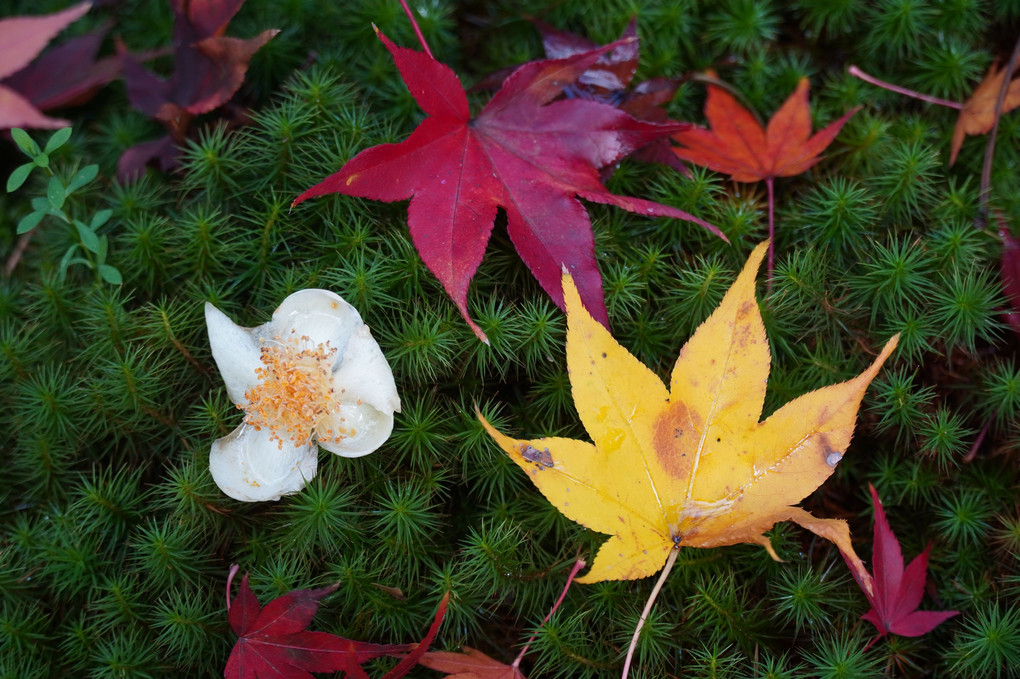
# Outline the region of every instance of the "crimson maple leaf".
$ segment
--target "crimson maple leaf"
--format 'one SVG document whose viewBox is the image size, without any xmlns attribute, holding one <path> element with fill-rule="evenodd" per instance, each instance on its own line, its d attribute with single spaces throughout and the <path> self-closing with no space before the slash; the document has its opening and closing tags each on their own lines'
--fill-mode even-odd
<svg viewBox="0 0 1020 679">
<path fill-rule="evenodd" d="M 159 169 L 168 170 L 177 165 L 178 146 L 186 140 L 190 123 L 194 116 L 212 111 L 230 100 L 242 84 L 251 58 L 260 48 L 278 33 L 277 29 L 266 30 L 249 40 L 223 36 L 227 25 L 246 0 L 169 0 L 175 16 L 173 36 L 175 71 L 168 80 L 161 79 L 144 68 L 123 46 L 119 46 L 124 63 L 124 78 L 128 96 L 133 107 L 162 123 L 170 134 L 156 140 L 142 143 L 125 150 L 118 163 L 118 176 L 122 182 L 136 177 L 150 161 L 156 160 Z"/>
<path fill-rule="evenodd" d="M 247 573 L 242 580 L 238 595 L 231 604 L 228 597 L 229 622 L 238 639 L 228 659 L 224 672 L 225 679 L 312 679 L 311 672 L 326 672 L 343 671 L 355 679 L 368 679 L 360 665 L 370 659 L 409 651 L 409 645 L 380 645 L 349 640 L 327 633 L 306 630 L 317 610 L 319 600 L 336 589 L 338 585 L 317 589 L 294 590 L 261 607 L 250 587 Z M 231 572 L 231 579 L 236 571 L 236 566 Z"/>
<path fill-rule="evenodd" d="M 10 78 L 15 76 L 31 62 L 54 37 L 68 25 L 78 19 L 90 9 L 92 3 L 84 2 L 53 14 L 38 16 L 16 16 L 0 20 L 0 130 L 14 127 L 50 129 L 70 126 L 70 121 L 45 116 L 26 94 L 19 91 L 18 82 L 10 83 Z"/>
<path fill-rule="evenodd" d="M 455 72 L 426 53 L 399 47 L 378 32 L 413 96 L 428 117 L 400 144 L 384 144 L 362 151 L 335 173 L 297 197 L 293 205 L 315 196 L 337 193 L 391 202 L 409 199 L 408 220 L 411 236 L 421 257 L 440 282 L 476 335 L 486 342 L 484 333 L 469 317 L 466 291 L 483 256 L 499 206 L 506 212 L 508 232 L 519 254 L 547 293 L 562 307 L 561 268 L 567 266 L 590 313 L 603 324 L 608 324 L 588 213 L 577 198 L 614 205 L 642 215 L 672 217 L 694 222 L 725 238 L 715 227 L 683 211 L 650 201 L 611 194 L 602 184 L 597 171 L 645 144 L 688 127 L 686 123 L 658 124 L 638 121 L 616 108 L 596 102 L 574 99 L 553 101 L 603 54 L 628 42 L 624 41 L 563 59 L 528 62 L 515 71 L 475 119 L 471 119 L 467 98 Z"/>
<path fill-rule="evenodd" d="M 844 124 L 861 107 L 856 107 L 812 136 L 810 110 L 808 97 L 809 83 L 808 78 L 802 78 L 795 90 L 775 113 L 764 129 L 752 113 L 738 103 L 735 97 L 721 87 L 709 84 L 704 111 L 711 129 L 696 127 L 673 134 L 673 139 L 683 145 L 672 150 L 681 159 L 729 175 L 736 182 L 766 181 L 769 205 L 769 239 L 768 270 L 770 279 L 773 266 L 774 223 L 773 179 L 777 177 L 796 176 L 821 161 L 820 153 L 831 144 Z M 707 75 L 714 79 L 715 73 L 708 70 Z"/>
<path fill-rule="evenodd" d="M 873 593 L 869 594 L 852 567 L 856 579 L 873 607 L 861 618 L 870 622 L 877 628 L 879 635 L 871 643 L 891 633 L 909 637 L 921 636 L 952 616 L 957 615 L 959 611 L 916 611 L 924 593 L 930 544 L 905 568 L 900 546 L 888 522 L 876 490 L 869 484 L 875 512 L 873 562 Z"/>
</svg>

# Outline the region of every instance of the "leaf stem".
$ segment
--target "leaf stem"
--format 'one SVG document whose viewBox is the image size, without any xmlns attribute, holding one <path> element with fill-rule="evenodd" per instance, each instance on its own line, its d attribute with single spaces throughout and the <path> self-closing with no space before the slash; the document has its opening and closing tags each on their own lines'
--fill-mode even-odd
<svg viewBox="0 0 1020 679">
<path fill-rule="evenodd" d="M 226 585 L 226 610 L 229 612 L 232 603 L 230 593 L 232 582 L 238 572 L 240 567 L 239 564 L 232 564 L 229 569 L 227 582 Z"/>
<path fill-rule="evenodd" d="M 568 577 L 565 585 L 560 595 L 551 609 L 539 626 L 540 628 L 546 623 L 561 604 L 565 597 L 577 573 L 587 565 L 584 559 L 578 559 L 575 563 Z M 517 670 L 522 659 L 527 652 L 531 643 L 537 638 L 537 633 L 531 636 L 511 666 Z"/>
<path fill-rule="evenodd" d="M 400 0 L 400 3 L 409 19 L 415 33 L 426 54 L 435 61 L 435 58 L 431 52 L 417 22 L 412 13 L 406 1 L 407 0 Z"/>
<path fill-rule="evenodd" d="M 848 69 L 849 74 L 873 85 L 930 103 L 936 104 L 959 110 L 963 109 L 963 104 L 958 102 L 938 98 L 886 82 L 872 76 L 864 72 L 855 65 L 851 65 Z"/>
<path fill-rule="evenodd" d="M 976 228 L 983 229 L 987 225 L 989 205 L 991 176 L 997 133 L 1003 107 L 1020 54 L 1020 38 L 1018 38 L 1005 69 L 1001 86 L 996 99 L 993 116 L 993 124 L 988 136 L 982 170 L 979 195 L 979 209 L 975 224 Z"/>
<path fill-rule="evenodd" d="M 622 679 L 627 679 L 634 654 L 642 628 L 659 593 L 678 556 L 679 552 L 679 548 L 673 548 L 657 581 L 648 599 L 642 612 L 632 638 L 625 661 L 622 674 Z"/>
</svg>

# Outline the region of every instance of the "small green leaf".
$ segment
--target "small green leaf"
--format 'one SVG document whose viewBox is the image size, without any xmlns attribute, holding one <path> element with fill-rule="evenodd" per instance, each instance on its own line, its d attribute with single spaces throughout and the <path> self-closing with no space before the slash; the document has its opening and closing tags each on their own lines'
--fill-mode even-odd
<svg viewBox="0 0 1020 679">
<path fill-rule="evenodd" d="M 65 144 L 70 138 L 72 131 L 72 127 L 66 127 L 56 131 L 47 142 L 44 151 L 47 154 L 51 153 Z"/>
<path fill-rule="evenodd" d="M 40 152 L 40 148 L 36 143 L 23 129 L 17 128 L 12 128 L 10 132 L 12 137 L 19 148 L 27 155 L 31 157 L 37 156 Z"/>
<path fill-rule="evenodd" d="M 19 166 L 13 170 L 7 181 L 6 189 L 8 193 L 15 191 L 22 186 L 30 175 L 35 166 L 34 163 L 30 162 Z"/>
<path fill-rule="evenodd" d="M 66 190 L 66 194 L 70 194 L 94 180 L 98 174 L 99 166 L 96 164 L 91 164 L 78 171 L 70 181 Z"/>
<path fill-rule="evenodd" d="M 77 230 L 83 246 L 90 251 L 98 254 L 100 245 L 98 236 L 93 230 L 79 220 L 75 220 L 74 225 Z"/>
<path fill-rule="evenodd" d="M 66 276 L 66 271 L 72 262 L 75 252 L 79 246 L 75 244 L 70 246 L 61 259 L 59 265 L 59 269 L 60 279 L 63 280 Z"/>
<path fill-rule="evenodd" d="M 102 264 L 98 268 L 101 277 L 107 282 L 115 285 L 119 285 L 123 283 L 123 280 L 121 274 L 118 269 L 110 265 Z"/>
<path fill-rule="evenodd" d="M 91 229 L 96 230 L 106 223 L 112 215 L 112 210 L 106 209 L 98 212 L 94 215 L 90 223 Z"/>
<path fill-rule="evenodd" d="M 97 261 L 101 264 L 105 262 L 107 257 L 108 249 L 108 238 L 104 235 L 99 237 L 99 250 L 97 254 Z"/>
<path fill-rule="evenodd" d="M 51 177 L 47 187 L 47 199 L 51 207 L 55 210 L 61 210 L 63 206 L 66 196 L 66 191 L 64 186 L 60 180 L 56 177 Z"/>
<path fill-rule="evenodd" d="M 20 220 L 17 226 L 17 234 L 23 234 L 35 228 L 42 219 L 47 213 L 45 210 L 36 210 Z"/>
<path fill-rule="evenodd" d="M 38 211 L 48 211 L 50 208 L 50 203 L 45 197 L 36 197 L 32 198 L 31 203 L 33 210 Z"/>
<path fill-rule="evenodd" d="M 34 164 L 40 167 L 47 168 L 50 166 L 48 153 L 41 153 L 36 155 L 33 160 Z"/>
</svg>

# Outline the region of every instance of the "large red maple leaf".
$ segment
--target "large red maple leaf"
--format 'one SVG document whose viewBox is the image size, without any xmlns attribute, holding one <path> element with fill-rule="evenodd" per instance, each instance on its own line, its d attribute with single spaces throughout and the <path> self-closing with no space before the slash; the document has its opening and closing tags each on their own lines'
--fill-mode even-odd
<svg viewBox="0 0 1020 679">
<path fill-rule="evenodd" d="M 860 585 L 872 607 L 862 618 L 872 623 L 877 629 L 879 634 L 876 640 L 889 634 L 911 637 L 921 636 L 952 616 L 957 615 L 959 611 L 917 611 L 924 592 L 930 543 L 905 569 L 900 545 L 887 520 L 882 504 L 874 487 L 869 484 L 875 512 L 873 562 L 873 592 L 869 594 L 865 587 Z"/>
<path fill-rule="evenodd" d="M 628 42 L 622 41 L 563 59 L 530 62 L 516 69 L 476 118 L 471 120 L 467 97 L 455 72 L 426 53 L 398 47 L 379 32 L 405 83 L 427 116 L 405 142 L 375 146 L 359 153 L 336 173 L 298 196 L 293 205 L 312 197 L 335 192 L 385 201 L 410 200 L 408 220 L 411 236 L 425 264 L 435 274 L 477 336 L 485 342 L 485 334 L 471 319 L 466 306 L 469 284 L 482 259 L 499 206 L 507 213 L 509 235 L 521 257 L 548 294 L 562 309 L 561 269 L 567 266 L 587 308 L 598 321 L 608 324 L 589 216 L 577 197 L 649 216 L 666 216 L 694 222 L 725 238 L 715 227 L 685 212 L 647 200 L 611 194 L 601 182 L 597 171 L 652 141 L 690 126 L 685 123 L 658 124 L 640 121 L 609 105 L 580 99 L 554 100 L 603 54 Z"/>
<path fill-rule="evenodd" d="M 380 645 L 349 640 L 329 633 L 310 631 L 306 629 L 317 611 L 320 599 L 336 589 L 337 585 L 324 588 L 292 591 L 261 607 L 250 587 L 247 574 L 243 577 L 238 594 L 229 607 L 229 622 L 238 639 L 228 659 L 224 672 L 225 679 L 312 679 L 311 672 L 329 672 L 342 671 L 356 679 L 367 679 L 367 675 L 359 666 L 370 659 L 409 651 L 408 645 Z"/>
</svg>

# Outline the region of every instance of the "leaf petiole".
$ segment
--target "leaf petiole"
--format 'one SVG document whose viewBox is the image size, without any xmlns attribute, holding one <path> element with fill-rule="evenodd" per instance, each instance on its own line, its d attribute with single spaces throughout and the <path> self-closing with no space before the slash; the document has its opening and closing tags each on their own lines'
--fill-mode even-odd
<svg viewBox="0 0 1020 679">
<path fill-rule="evenodd" d="M 679 548 L 673 548 L 670 552 L 663 569 L 643 609 L 629 646 L 622 674 L 622 679 L 627 679 L 634 652 L 636 648 L 641 631 L 655 601 L 678 556 Z"/>
<path fill-rule="evenodd" d="M 564 599 L 578 571 L 587 565 L 584 559 L 578 559 L 575 563 L 568 577 L 562 592 L 549 612 L 545 617 L 539 627 L 543 626 L 550 618 L 557 609 Z M 512 664 L 513 669 L 518 669 L 521 661 L 529 649 L 530 645 L 538 635 L 534 634 L 529 639 Z"/>
</svg>

